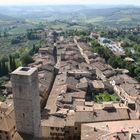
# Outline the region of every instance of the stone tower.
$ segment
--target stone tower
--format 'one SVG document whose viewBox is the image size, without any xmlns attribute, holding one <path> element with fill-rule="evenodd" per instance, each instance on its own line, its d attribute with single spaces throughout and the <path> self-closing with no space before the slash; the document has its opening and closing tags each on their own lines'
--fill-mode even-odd
<svg viewBox="0 0 140 140">
<path fill-rule="evenodd" d="M 16 121 L 16 125 L 18 132 L 34 135 L 36 137 L 40 137 L 40 125 L 41 121 L 40 108 L 40 99 L 39 95 L 38 78 L 38 73 L 36 68 L 20 67 L 13 72 L 12 71 L 11 77 L 13 92 L 14 101 L 14 105 Z"/>
</svg>

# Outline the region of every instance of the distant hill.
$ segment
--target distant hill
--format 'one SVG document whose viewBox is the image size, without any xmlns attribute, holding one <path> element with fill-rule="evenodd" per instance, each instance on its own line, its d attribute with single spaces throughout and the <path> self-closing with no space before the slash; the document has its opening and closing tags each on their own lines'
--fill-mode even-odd
<svg viewBox="0 0 140 140">
<path fill-rule="evenodd" d="M 16 25 L 20 23 L 21 20 L 17 18 L 9 16 L 9 15 L 0 14 L 0 29 L 3 30 L 4 28 L 8 28 Z"/>
<path fill-rule="evenodd" d="M 128 26 L 138 25 L 140 22 L 140 8 L 134 7 L 127 7 L 123 8 L 116 8 L 100 9 L 92 9 L 82 10 L 78 12 L 81 13 L 86 16 L 86 18 L 87 22 L 91 23 L 95 23 L 104 24 L 112 26 L 114 25 L 115 26 L 121 25 L 125 26 L 130 25 Z"/>
<path fill-rule="evenodd" d="M 0 20 L 5 21 L 15 21 L 17 19 L 8 15 L 0 14 Z"/>
<path fill-rule="evenodd" d="M 47 21 L 60 20 L 71 22 L 72 20 L 83 23 L 89 23 L 94 25 L 111 26 L 116 27 L 124 26 L 122 27 L 129 26 L 135 26 L 139 24 L 140 22 L 140 7 L 138 7 L 127 5 L 116 5 L 118 6 L 110 5 L 63 5 L 55 6 L 33 6 L 13 7 L 0 7 L 0 13 L 5 14 L 8 16 L 3 15 L 1 16 L 0 14 L 0 20 L 15 20 L 14 18 L 10 18 L 12 17 L 25 19 L 46 19 Z"/>
</svg>

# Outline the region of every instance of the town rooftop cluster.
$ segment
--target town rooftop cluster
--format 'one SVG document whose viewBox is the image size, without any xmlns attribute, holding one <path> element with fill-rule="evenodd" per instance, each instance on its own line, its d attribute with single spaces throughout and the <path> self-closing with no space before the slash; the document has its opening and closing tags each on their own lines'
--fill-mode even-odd
<svg viewBox="0 0 140 140">
<path fill-rule="evenodd" d="M 52 140 L 54 139 L 69 140 L 73 139 L 78 140 L 104 140 L 104 138 L 111 139 L 129 140 L 133 139 L 138 140 L 140 139 L 140 90 L 140 84 L 136 80 L 129 76 L 123 71 L 114 69 L 109 65 L 98 54 L 92 53 L 90 44 L 83 42 L 77 36 L 69 38 L 58 37 L 56 41 L 53 40 L 53 31 L 48 31 L 48 42 L 46 45 L 39 49 L 38 53 L 33 56 L 35 62 L 27 66 L 31 69 L 38 68 L 38 81 L 39 90 L 40 116 L 40 133 L 39 137 Z M 14 113 L 13 99 L 15 100 L 12 93 L 13 89 L 11 82 L 8 82 L 6 86 L 6 92 L 9 96 L 5 102 L 0 104 L 0 137 L 3 140 L 22 140 L 23 138 L 18 131 L 16 116 Z M 109 94 L 111 99 L 107 102 L 97 98 L 100 93 Z M 24 72 L 17 70 L 11 74 L 24 75 Z M 29 70 L 25 71 L 26 75 L 30 76 Z M 24 118 L 28 112 L 26 112 L 22 117 Z"/>
</svg>

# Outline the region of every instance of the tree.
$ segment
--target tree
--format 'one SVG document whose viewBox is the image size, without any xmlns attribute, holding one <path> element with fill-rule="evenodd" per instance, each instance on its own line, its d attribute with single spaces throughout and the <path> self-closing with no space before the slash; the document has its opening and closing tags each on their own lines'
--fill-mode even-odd
<svg viewBox="0 0 140 140">
<path fill-rule="evenodd" d="M 1 71 L 2 75 L 3 76 L 8 75 L 8 64 L 7 66 L 6 62 L 2 61 L 1 63 L 1 67 L 2 73 Z"/>
<path fill-rule="evenodd" d="M 134 71 L 135 74 L 140 76 L 140 67 L 137 67 Z"/>
<path fill-rule="evenodd" d="M 115 57 L 110 57 L 108 61 L 108 62 L 112 67 L 117 68 L 118 66 L 118 61 L 117 63 L 116 59 L 113 58 Z"/>
<path fill-rule="evenodd" d="M 5 31 L 4 30 L 3 36 L 6 37 L 8 36 L 7 32 Z"/>
<path fill-rule="evenodd" d="M 40 47 L 35 45 L 34 43 L 33 46 L 29 52 L 29 53 L 32 57 L 35 53 L 37 53 Z"/>
<path fill-rule="evenodd" d="M 22 41 L 20 39 L 16 37 L 17 38 L 15 38 L 11 40 L 11 44 L 14 44 L 12 45 L 20 43 Z"/>
<path fill-rule="evenodd" d="M 15 58 L 11 55 L 9 55 L 9 63 L 10 71 L 14 71 L 17 67 L 16 66 Z"/>
<path fill-rule="evenodd" d="M 31 56 L 31 54 L 30 56 L 27 52 L 25 55 L 24 53 L 21 57 L 21 61 L 23 66 L 27 66 L 29 64 L 34 62 L 34 61 Z"/>
<path fill-rule="evenodd" d="M 107 62 L 110 57 L 112 53 L 111 53 L 109 49 L 105 48 L 103 48 L 103 52 L 102 57 L 105 58 L 105 59 Z"/>
<path fill-rule="evenodd" d="M 1 58 L 0 63 L 0 75 L 3 76 L 8 75 L 9 70 L 8 69 L 8 58 L 5 56 Z"/>
<path fill-rule="evenodd" d="M 11 63 L 13 63 L 12 60 L 12 55 L 9 55 L 9 66 L 11 71 L 12 69 L 13 64 Z"/>
<path fill-rule="evenodd" d="M 136 78 L 140 83 L 140 76 L 139 74 Z"/>
<path fill-rule="evenodd" d="M 37 35 L 37 31 L 32 29 L 30 30 L 28 30 L 27 33 L 27 38 L 30 40 L 36 40 L 41 38 Z"/>
<path fill-rule="evenodd" d="M 117 68 L 122 68 L 123 64 L 123 59 L 122 61 L 121 57 L 115 56 L 112 55 L 109 59 L 108 62 L 112 67 Z"/>
<path fill-rule="evenodd" d="M 132 57 L 132 53 L 129 49 L 125 49 L 125 52 L 126 56 Z"/>
<path fill-rule="evenodd" d="M 54 42 L 56 42 L 58 35 L 59 34 L 55 31 L 52 33 Z"/>
<path fill-rule="evenodd" d="M 1 59 L 0 62 L 0 76 L 2 76 L 2 68 Z"/>
<path fill-rule="evenodd" d="M 125 68 L 128 69 L 131 76 L 134 77 L 136 76 L 135 72 L 134 72 L 136 68 L 135 64 L 127 64 L 126 63 Z"/>
</svg>

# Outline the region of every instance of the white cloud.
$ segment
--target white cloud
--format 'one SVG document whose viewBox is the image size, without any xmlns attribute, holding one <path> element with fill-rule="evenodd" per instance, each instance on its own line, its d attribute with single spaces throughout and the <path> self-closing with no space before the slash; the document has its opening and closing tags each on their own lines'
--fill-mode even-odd
<svg viewBox="0 0 140 140">
<path fill-rule="evenodd" d="M 140 1 L 138 0 L 0 0 L 0 5 L 12 5 L 27 4 L 41 4 L 39 5 L 48 4 L 127 4 L 140 5 Z"/>
</svg>

